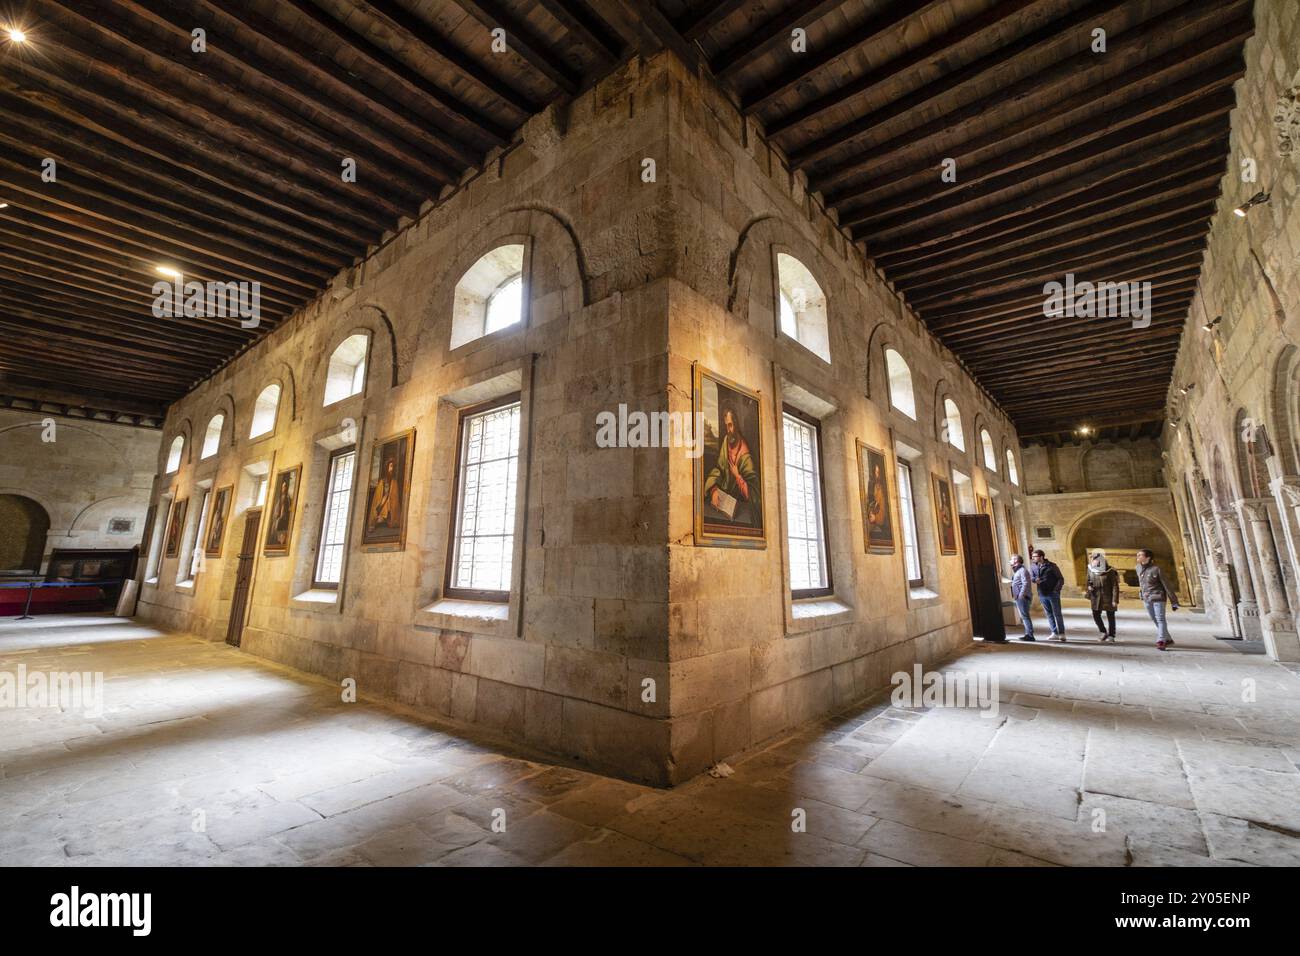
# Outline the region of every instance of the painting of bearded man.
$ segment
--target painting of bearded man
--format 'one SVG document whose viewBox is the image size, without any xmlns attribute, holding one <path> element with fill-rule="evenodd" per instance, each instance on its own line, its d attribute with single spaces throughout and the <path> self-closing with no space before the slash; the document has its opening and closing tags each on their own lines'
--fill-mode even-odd
<svg viewBox="0 0 1300 956">
<path fill-rule="evenodd" d="M 762 402 L 758 394 L 702 368 L 695 366 L 695 420 L 703 426 L 703 453 L 696 463 L 696 540 L 698 544 L 765 547 L 765 525 L 763 505 L 763 461 L 761 445 Z"/>
</svg>

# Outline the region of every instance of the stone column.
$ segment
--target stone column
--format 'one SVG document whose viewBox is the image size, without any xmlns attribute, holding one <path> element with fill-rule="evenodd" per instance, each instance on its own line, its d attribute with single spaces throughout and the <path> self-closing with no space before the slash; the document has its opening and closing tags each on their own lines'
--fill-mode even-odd
<svg viewBox="0 0 1300 956">
<path fill-rule="evenodd" d="M 1239 594 L 1237 610 L 1241 628 L 1241 636 L 1246 639 L 1256 640 L 1262 638 L 1262 628 L 1259 608 L 1252 581 L 1239 520 L 1232 512 L 1223 511 L 1216 514 L 1228 548 L 1231 566 L 1234 572 Z"/>
<path fill-rule="evenodd" d="M 1241 639 L 1241 629 L 1232 582 L 1232 575 L 1225 556 L 1225 546 L 1212 510 L 1207 507 L 1197 511 L 1195 520 L 1200 520 L 1207 545 L 1207 570 L 1208 578 L 1215 600 L 1229 627 L 1234 638 Z M 1209 596 L 1211 592 L 1206 592 L 1206 609 L 1210 606 Z"/>
<path fill-rule="evenodd" d="M 1269 608 L 1262 621 L 1262 631 L 1269 656 L 1276 660 L 1300 660 L 1300 644 L 1297 640 L 1296 628 L 1287 603 L 1285 588 L 1269 518 L 1266 500 L 1255 500 L 1241 503 L 1243 514 L 1250 523 L 1255 538 L 1260 567 L 1260 576 Z"/>
<path fill-rule="evenodd" d="M 1291 572 L 1289 576 L 1293 581 L 1297 580 L 1297 572 L 1300 572 L 1300 553 L 1297 549 L 1300 545 L 1300 477 L 1284 476 L 1273 480 L 1270 484 L 1277 506 L 1278 516 L 1286 551 L 1282 557 L 1289 565 Z M 1300 605 L 1293 597 L 1291 604 L 1293 610 Z M 1284 577 L 1288 577 L 1284 566 Z"/>
</svg>

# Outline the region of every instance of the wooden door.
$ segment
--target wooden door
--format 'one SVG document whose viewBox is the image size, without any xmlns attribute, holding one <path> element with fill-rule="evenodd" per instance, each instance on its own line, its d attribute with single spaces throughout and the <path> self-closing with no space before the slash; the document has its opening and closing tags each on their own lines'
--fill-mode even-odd
<svg viewBox="0 0 1300 956">
<path fill-rule="evenodd" d="M 227 643 L 237 647 L 241 644 L 242 634 L 247 612 L 260 525 L 261 509 L 251 509 L 246 513 L 243 536 L 238 555 L 238 564 L 226 639 Z"/>
<path fill-rule="evenodd" d="M 1002 606 L 998 560 L 990 518 L 987 514 L 961 514 L 959 519 L 973 634 L 987 641 L 1001 642 L 1007 640 L 1002 615 Z"/>
</svg>

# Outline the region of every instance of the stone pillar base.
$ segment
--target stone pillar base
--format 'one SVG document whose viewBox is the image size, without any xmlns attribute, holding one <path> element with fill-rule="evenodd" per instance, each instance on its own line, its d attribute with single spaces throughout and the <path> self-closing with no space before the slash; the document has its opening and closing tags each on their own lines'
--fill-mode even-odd
<svg viewBox="0 0 1300 956">
<path fill-rule="evenodd" d="M 1262 634 L 1268 656 L 1274 660 L 1292 662 L 1300 661 L 1300 637 L 1297 633 L 1295 624 L 1289 614 L 1274 612 L 1264 615 Z"/>
<path fill-rule="evenodd" d="M 1263 630 L 1258 605 L 1252 602 L 1239 602 L 1238 607 L 1238 617 L 1241 627 L 1241 638 L 1247 640 L 1260 640 L 1263 636 Z"/>
</svg>

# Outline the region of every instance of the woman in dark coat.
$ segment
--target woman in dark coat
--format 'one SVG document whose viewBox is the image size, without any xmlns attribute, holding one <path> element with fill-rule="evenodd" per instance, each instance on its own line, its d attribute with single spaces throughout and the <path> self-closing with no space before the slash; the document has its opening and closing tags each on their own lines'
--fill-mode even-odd
<svg viewBox="0 0 1300 956">
<path fill-rule="evenodd" d="M 1103 553 L 1099 551 L 1093 554 L 1088 570 L 1087 595 L 1089 599 L 1094 620 L 1101 634 L 1101 643 L 1115 643 L 1115 626 L 1116 614 L 1119 598 L 1119 576 L 1117 570 L 1109 566 Z M 1102 613 L 1106 613 L 1107 623 L 1103 626 Z"/>
</svg>

